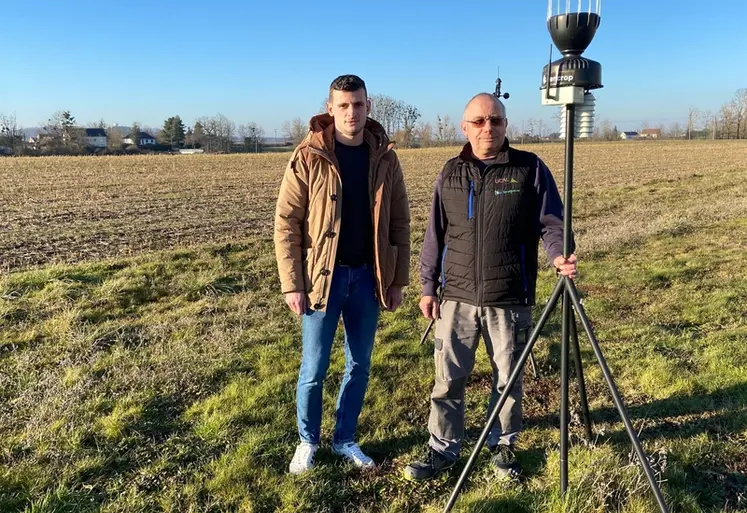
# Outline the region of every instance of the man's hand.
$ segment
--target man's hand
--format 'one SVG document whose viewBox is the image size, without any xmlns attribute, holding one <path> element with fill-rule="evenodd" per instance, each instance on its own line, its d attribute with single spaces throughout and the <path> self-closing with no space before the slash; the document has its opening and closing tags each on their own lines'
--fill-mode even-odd
<svg viewBox="0 0 747 513">
<path fill-rule="evenodd" d="M 559 274 L 566 276 L 572 279 L 578 276 L 577 269 L 577 258 L 575 254 L 571 254 L 569 258 L 565 259 L 562 255 L 555 258 L 553 262 L 554 267 L 558 270 Z"/>
<path fill-rule="evenodd" d="M 435 296 L 423 296 L 419 303 L 420 310 L 427 319 L 432 320 L 438 319 L 440 316 L 440 307 L 438 298 Z"/>
<path fill-rule="evenodd" d="M 386 298 L 386 302 L 388 311 L 394 312 L 402 303 L 403 299 L 402 289 L 398 286 L 391 286 L 387 289 Z"/>
<path fill-rule="evenodd" d="M 290 292 L 285 294 L 285 299 L 286 303 L 293 312 L 297 315 L 302 315 L 306 312 L 307 306 L 306 292 Z"/>
</svg>

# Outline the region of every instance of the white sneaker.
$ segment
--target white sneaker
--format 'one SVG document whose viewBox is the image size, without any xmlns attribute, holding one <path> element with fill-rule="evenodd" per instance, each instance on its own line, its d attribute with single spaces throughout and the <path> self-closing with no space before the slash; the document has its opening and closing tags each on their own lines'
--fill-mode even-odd
<svg viewBox="0 0 747 513">
<path fill-rule="evenodd" d="M 318 445 L 305 442 L 301 442 L 297 447 L 289 466 L 289 471 L 291 474 L 298 475 L 308 471 L 314 466 L 314 456 L 318 448 Z"/>
<path fill-rule="evenodd" d="M 370 469 L 375 467 L 374 461 L 362 451 L 358 444 L 354 442 L 350 442 L 340 445 L 333 444 L 333 452 L 349 461 L 359 468 Z"/>
</svg>

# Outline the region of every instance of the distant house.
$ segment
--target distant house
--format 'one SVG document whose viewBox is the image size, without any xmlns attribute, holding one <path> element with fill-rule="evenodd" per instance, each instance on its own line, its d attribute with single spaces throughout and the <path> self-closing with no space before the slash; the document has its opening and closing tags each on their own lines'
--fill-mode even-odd
<svg viewBox="0 0 747 513">
<path fill-rule="evenodd" d="M 138 146 L 156 145 L 156 140 L 154 136 L 142 131 L 137 134 L 132 133 L 123 139 L 123 143 L 132 145 L 135 144 Z"/>
<path fill-rule="evenodd" d="M 624 131 L 626 132 L 621 132 L 620 137 L 621 139 L 626 140 L 638 139 L 641 137 L 639 133 L 635 131 Z"/>
<path fill-rule="evenodd" d="M 38 150 L 43 148 L 47 146 L 54 145 L 56 135 L 48 133 L 40 133 L 35 137 L 29 138 L 28 143 L 32 148 Z"/>
<path fill-rule="evenodd" d="M 83 135 L 84 135 L 86 146 L 94 148 L 106 148 L 108 144 L 106 131 L 101 128 L 86 128 Z"/>
<path fill-rule="evenodd" d="M 661 129 L 657 128 L 646 128 L 641 131 L 641 138 L 657 139 L 661 138 Z"/>
</svg>

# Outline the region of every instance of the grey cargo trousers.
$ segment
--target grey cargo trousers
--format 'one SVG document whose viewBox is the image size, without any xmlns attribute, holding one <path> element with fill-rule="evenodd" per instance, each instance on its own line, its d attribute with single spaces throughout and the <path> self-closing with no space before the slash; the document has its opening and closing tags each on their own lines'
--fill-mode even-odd
<svg viewBox="0 0 747 513">
<path fill-rule="evenodd" d="M 480 307 L 453 301 L 444 301 L 441 306 L 440 317 L 436 324 L 434 356 L 435 364 L 435 382 L 431 397 L 431 408 L 429 421 L 430 447 L 450 458 L 458 458 L 464 434 L 465 403 L 464 398 L 467 381 L 473 369 L 479 337 L 483 336 L 493 371 L 493 381 L 488 413 L 492 410 L 502 393 L 509 376 L 527 343 L 532 325 L 531 306 Z M 511 445 L 522 428 L 523 369 L 486 441 L 489 448 L 501 443 Z"/>
</svg>

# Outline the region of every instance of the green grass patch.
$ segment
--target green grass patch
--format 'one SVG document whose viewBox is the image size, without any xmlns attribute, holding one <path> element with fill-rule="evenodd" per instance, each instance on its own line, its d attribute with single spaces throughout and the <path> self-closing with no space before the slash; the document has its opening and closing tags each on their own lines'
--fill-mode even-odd
<svg viewBox="0 0 747 513">
<path fill-rule="evenodd" d="M 286 470 L 296 442 L 294 397 L 300 354 L 300 325 L 280 298 L 271 243 L 263 238 L 238 244 L 216 245 L 89 264 L 57 266 L 9 274 L 0 279 L 0 400 L 0 512 L 244 511 L 249 512 L 440 511 L 457 479 L 457 471 L 426 484 L 407 483 L 400 474 L 404 465 L 421 454 L 427 440 L 427 421 L 433 369 L 431 344 L 416 344 L 427 323 L 417 313 L 418 288 L 409 288 L 399 312 L 382 314 L 368 393 L 359 426 L 361 444 L 380 464 L 375 472 L 363 473 L 342 463 L 329 449 L 335 404 L 345 362 L 339 332 L 324 390 L 323 440 L 317 467 L 309 476 L 291 477 Z M 615 252 L 598 252 L 582 263 L 578 286 L 603 351 L 673 511 L 723 513 L 747 509 L 747 324 L 747 274 L 742 259 L 747 220 L 737 219 L 713 223 L 684 233 L 657 235 Z M 535 349 L 541 376 L 525 378 L 525 429 L 518 446 L 525 479 L 516 486 L 506 486 L 493 478 L 487 453 L 482 454 L 455 511 L 648 513 L 657 510 L 585 337 L 581 340 L 596 440 L 594 445 L 582 444 L 575 384 L 572 388 L 573 414 L 569 493 L 561 498 L 558 486 L 558 383 L 560 323 L 555 311 Z M 472 447 L 485 419 L 490 367 L 482 349 L 468 391 L 468 450 Z M 542 303 L 555 284 L 554 274 L 542 272 L 537 295 Z"/>
</svg>

